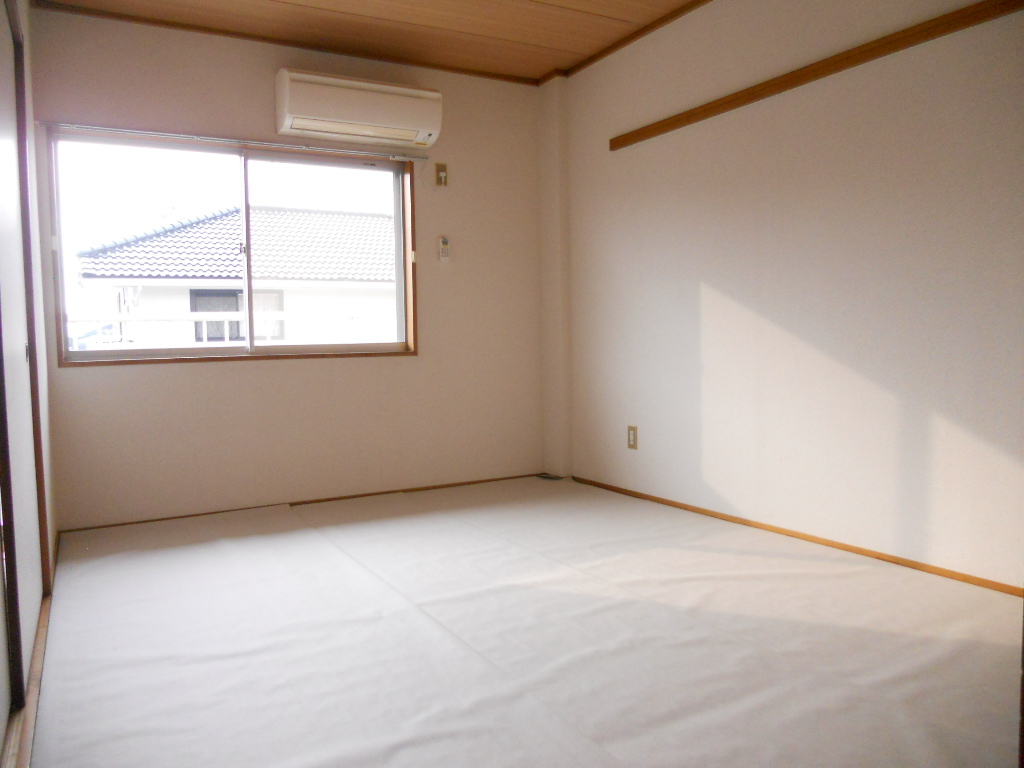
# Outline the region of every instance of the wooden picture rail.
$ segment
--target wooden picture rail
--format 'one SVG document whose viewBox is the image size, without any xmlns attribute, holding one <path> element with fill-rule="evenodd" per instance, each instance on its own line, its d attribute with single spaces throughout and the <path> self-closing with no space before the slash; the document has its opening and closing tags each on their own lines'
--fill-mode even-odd
<svg viewBox="0 0 1024 768">
<path fill-rule="evenodd" d="M 610 139 L 610 150 L 615 151 L 785 92 L 855 67 L 955 32 L 960 31 L 1020 10 L 1024 7 L 1024 0 L 985 0 L 972 5 L 894 33 L 705 104 Z"/>
</svg>

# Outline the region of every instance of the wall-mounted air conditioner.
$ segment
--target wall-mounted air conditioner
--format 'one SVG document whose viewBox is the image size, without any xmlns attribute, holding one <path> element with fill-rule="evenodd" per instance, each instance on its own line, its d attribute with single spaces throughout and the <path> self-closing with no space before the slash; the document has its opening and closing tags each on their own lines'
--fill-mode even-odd
<svg viewBox="0 0 1024 768">
<path fill-rule="evenodd" d="M 339 141 L 414 148 L 430 147 L 436 141 L 441 125 L 441 93 L 434 91 L 281 68 L 277 76 L 278 133 L 308 136 Z"/>
</svg>

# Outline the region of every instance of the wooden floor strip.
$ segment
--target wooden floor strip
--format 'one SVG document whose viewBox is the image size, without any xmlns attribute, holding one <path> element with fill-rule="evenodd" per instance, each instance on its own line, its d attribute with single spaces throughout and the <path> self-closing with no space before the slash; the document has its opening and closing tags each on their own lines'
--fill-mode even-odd
<svg viewBox="0 0 1024 768">
<path fill-rule="evenodd" d="M 0 767 L 5 768 L 30 768 L 31 763 L 47 635 L 48 634 L 51 600 L 51 596 L 44 596 L 42 600 L 30 664 L 25 707 L 11 714 L 8 721 Z"/>
<path fill-rule="evenodd" d="M 0 768 L 15 768 L 17 761 L 23 720 L 25 710 L 21 709 L 11 714 L 8 720 L 4 738 L 2 755 L 0 755 Z"/>
<path fill-rule="evenodd" d="M 1024 587 L 1015 586 L 935 566 L 905 558 L 851 545 L 828 539 L 703 508 L 579 477 L 573 476 L 575 481 L 629 496 L 658 503 L 727 521 L 811 542 L 884 561 L 936 575 L 1019 597 L 1024 597 Z"/>
<path fill-rule="evenodd" d="M 537 477 L 540 473 L 530 473 L 530 474 L 484 479 L 443 484 L 364 493 L 320 499 L 307 500 L 290 503 L 290 506 L 296 506 L 369 497 L 399 493 L 407 493 L 450 488 L 531 477 Z"/>
<path fill-rule="evenodd" d="M 30 768 L 38 709 L 52 597 L 46 595 L 42 601 L 29 671 L 26 699 L 16 768 Z"/>
</svg>

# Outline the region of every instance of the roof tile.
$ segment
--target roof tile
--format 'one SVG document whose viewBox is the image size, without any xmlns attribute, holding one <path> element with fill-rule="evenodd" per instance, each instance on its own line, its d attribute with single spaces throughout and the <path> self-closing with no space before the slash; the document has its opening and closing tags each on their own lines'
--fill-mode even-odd
<svg viewBox="0 0 1024 768">
<path fill-rule="evenodd" d="M 250 214 L 253 279 L 377 281 L 395 281 L 395 219 L 389 215 L 258 207 L 251 207 Z M 101 278 L 238 279 L 244 276 L 244 263 L 239 253 L 243 227 L 241 212 L 236 208 L 179 223 L 157 231 L 79 253 L 82 277 Z"/>
</svg>

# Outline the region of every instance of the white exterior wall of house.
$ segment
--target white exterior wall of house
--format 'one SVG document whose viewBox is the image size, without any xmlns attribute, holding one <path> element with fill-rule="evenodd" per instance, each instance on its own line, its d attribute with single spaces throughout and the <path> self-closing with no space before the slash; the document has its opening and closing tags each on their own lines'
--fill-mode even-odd
<svg viewBox="0 0 1024 768">
<path fill-rule="evenodd" d="M 71 349 L 97 349 L 127 346 L 154 348 L 191 346 L 194 342 L 194 323 L 186 317 L 190 313 L 189 288 L 184 286 L 141 286 L 109 280 L 90 280 L 76 293 L 87 321 L 76 322 L 74 314 L 69 313 L 68 342 Z M 124 316 L 120 313 L 119 298 L 123 291 L 129 296 L 129 307 Z M 127 315 L 140 317 L 138 322 L 120 323 L 118 319 Z M 141 320 L 145 317 L 170 317 L 181 316 L 181 320 Z M 227 283 L 211 287 L 228 288 Z"/>
<path fill-rule="evenodd" d="M 258 281 L 254 291 L 282 291 L 282 313 L 271 317 L 283 320 L 284 339 L 270 341 L 305 344 L 339 344 L 395 341 L 398 328 L 396 309 L 396 287 L 394 282 L 322 281 Z M 115 345 L 142 348 L 179 348 L 208 345 L 195 340 L 195 321 L 192 316 L 190 296 L 192 289 L 241 290 L 240 281 L 182 281 L 175 285 L 138 281 L 98 280 L 83 281 L 82 306 L 89 308 L 89 317 L 101 320 L 78 325 L 71 323 L 71 333 L 75 348 L 84 349 L 109 348 L 114 345 L 109 335 L 89 334 L 91 330 L 117 323 L 119 294 L 126 287 L 133 303 L 127 314 L 139 319 L 126 323 L 123 342 Z M 120 339 L 121 329 L 116 329 L 114 339 Z"/>
<path fill-rule="evenodd" d="M 254 290 L 283 290 L 284 342 L 309 344 L 331 344 L 391 342 L 397 340 L 398 326 L 395 283 L 325 282 L 299 282 L 292 284 L 281 281 L 259 281 Z"/>
</svg>

